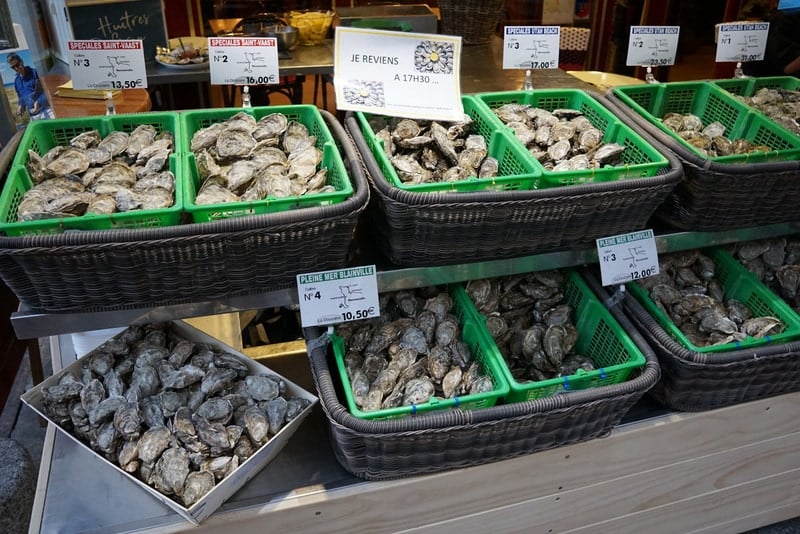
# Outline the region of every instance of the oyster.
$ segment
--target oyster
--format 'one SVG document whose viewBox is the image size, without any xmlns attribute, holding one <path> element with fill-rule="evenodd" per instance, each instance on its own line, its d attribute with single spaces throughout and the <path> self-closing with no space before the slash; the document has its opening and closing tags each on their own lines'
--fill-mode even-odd
<svg viewBox="0 0 800 534">
<path fill-rule="evenodd" d="M 100 142 L 101 138 L 99 133 L 96 129 L 92 129 L 83 132 L 74 137 L 69 141 L 69 145 L 81 151 L 86 151 L 87 149 L 96 145 Z"/>
<path fill-rule="evenodd" d="M 187 478 L 190 472 L 189 463 L 189 455 L 184 449 L 176 447 L 171 447 L 165 451 L 157 461 L 149 478 L 148 483 L 152 484 L 156 489 L 167 495 L 181 495 Z"/>
<path fill-rule="evenodd" d="M 135 161 L 140 151 L 153 143 L 157 134 L 156 128 L 150 124 L 141 124 L 134 129 L 130 134 L 128 138 L 128 143 L 125 149 L 126 154 Z"/>
<path fill-rule="evenodd" d="M 185 507 L 190 507 L 198 501 L 210 491 L 215 486 L 215 477 L 213 473 L 207 470 L 190 472 L 186 477 L 184 487 L 182 491 L 182 500 Z"/>
<path fill-rule="evenodd" d="M 129 139 L 129 134 L 123 131 L 116 130 L 111 132 L 104 138 L 98 142 L 98 148 L 106 149 L 110 153 L 112 157 L 116 156 L 124 152 L 128 145 Z"/>
<path fill-rule="evenodd" d="M 137 450 L 139 459 L 144 463 L 151 464 L 155 462 L 169 445 L 172 437 L 170 430 L 163 426 L 150 428 L 143 433 L 137 443 Z"/>
<path fill-rule="evenodd" d="M 80 174 L 88 169 L 90 165 L 90 161 L 85 152 L 74 148 L 69 148 L 62 153 L 45 167 L 45 172 L 54 176 L 60 176 Z"/>
</svg>

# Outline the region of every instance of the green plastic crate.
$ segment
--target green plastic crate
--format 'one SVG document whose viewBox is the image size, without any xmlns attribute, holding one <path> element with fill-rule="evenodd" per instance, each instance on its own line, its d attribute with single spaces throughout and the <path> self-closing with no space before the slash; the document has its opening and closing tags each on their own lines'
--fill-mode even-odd
<svg viewBox="0 0 800 534">
<path fill-rule="evenodd" d="M 753 96 L 758 90 L 763 88 L 792 90 L 795 91 L 800 89 L 800 79 L 793 76 L 774 76 L 770 77 L 760 77 L 740 78 L 718 79 L 712 80 L 710 82 L 732 94 L 745 97 Z"/>
<path fill-rule="evenodd" d="M 0 231 L 10 236 L 60 233 L 66 230 L 99 230 L 119 228 L 161 227 L 180 224 L 181 219 L 183 191 L 180 161 L 177 155 L 182 149 L 180 123 L 177 112 L 154 112 L 147 113 L 34 121 L 27 126 L 16 153 L 9 176 L 0 197 Z M 86 215 L 75 217 L 44 219 L 37 221 L 17 222 L 17 209 L 24 193 L 34 186 L 26 168 L 29 149 L 41 155 L 57 145 L 69 145 L 69 140 L 81 133 L 95 129 L 104 137 L 113 131 L 124 131 L 129 133 L 142 124 L 151 124 L 159 131 L 171 131 L 174 136 L 174 152 L 169 159 L 169 169 L 175 176 L 175 201 L 172 207 L 155 210 L 138 210 L 108 215 Z"/>
<path fill-rule="evenodd" d="M 743 303 L 756 316 L 771 316 L 779 318 L 786 325 L 783 333 L 761 338 L 748 337 L 741 341 L 713 346 L 698 347 L 691 343 L 678 327 L 655 303 L 650 297 L 647 291 L 636 282 L 626 284 L 629 291 L 659 323 L 663 329 L 669 333 L 680 343 L 689 350 L 700 353 L 712 353 L 751 348 L 773 343 L 782 343 L 800 337 L 800 317 L 781 299 L 760 282 L 754 275 L 721 248 L 713 248 L 702 251 L 713 260 L 716 266 L 716 277 L 725 289 L 724 300 L 735 299 Z"/>
<path fill-rule="evenodd" d="M 690 113 L 697 115 L 705 125 L 717 120 L 725 126 L 725 136 L 730 139 L 745 139 L 753 143 L 772 147 L 774 151 L 706 158 L 712 161 L 722 163 L 739 163 L 793 160 L 800 158 L 800 139 L 762 114 L 754 111 L 721 88 L 709 82 L 674 82 L 670 83 L 617 87 L 612 91 L 622 102 L 671 137 L 702 157 L 707 157 L 664 125 L 660 119 L 669 112 L 685 114 Z"/>
<path fill-rule="evenodd" d="M 28 160 L 28 151 L 32 150 L 41 155 L 57 145 L 69 145 L 69 140 L 81 133 L 94 129 L 98 130 L 103 138 L 113 131 L 122 131 L 130 133 L 138 126 L 145 124 L 149 124 L 155 127 L 157 131 L 171 131 L 174 136 L 173 152 L 179 154 L 185 151 L 178 112 L 153 112 L 149 113 L 123 114 L 122 115 L 56 119 L 41 121 L 32 121 L 26 128 L 12 164 L 25 168 Z M 174 174 L 176 169 L 171 168 Z"/>
<path fill-rule="evenodd" d="M 501 92 L 476 94 L 475 98 L 488 108 L 491 119 L 496 127 L 509 131 L 516 144 L 523 145 L 515 137 L 512 130 L 506 126 L 491 110 L 510 103 L 528 105 L 551 111 L 558 109 L 575 109 L 581 111 L 592 124 L 604 133 L 603 143 L 619 143 L 627 148 L 621 155 L 622 165 L 597 169 L 554 172 L 546 169 L 526 151 L 526 155 L 543 175 L 543 186 L 552 187 L 635 178 L 652 177 L 669 166 L 669 161 L 638 134 L 610 111 L 585 92 L 575 89 L 538 89 L 534 91 Z"/>
<path fill-rule="evenodd" d="M 183 163 L 185 171 L 184 203 L 185 209 L 191 216 L 194 222 L 203 222 L 257 214 L 272 213 L 300 208 L 335 204 L 343 201 L 353 194 L 353 189 L 334 139 L 317 108 L 311 105 L 289 105 L 246 108 L 227 108 L 181 112 L 183 129 L 187 150 Z M 201 184 L 194 156 L 189 150 L 191 138 L 197 131 L 214 123 L 223 122 L 242 110 L 250 114 L 257 120 L 272 113 L 282 113 L 290 120 L 294 120 L 303 124 L 309 129 L 310 135 L 316 136 L 316 147 L 323 152 L 321 167 L 327 168 L 326 183 L 335 187 L 335 192 L 310 194 L 283 198 L 267 198 L 262 200 L 200 205 L 195 204 L 197 192 Z"/>
<path fill-rule="evenodd" d="M 541 175 L 524 148 L 513 142 L 510 135 L 500 131 L 472 97 L 464 95 L 462 99 L 465 114 L 469 115 L 474 122 L 472 130 L 486 139 L 488 155 L 497 158 L 499 165 L 498 176 L 491 178 L 481 178 L 473 177 L 459 181 L 418 184 L 407 184 L 401 181 L 384 149 L 384 142 L 376 137 L 369 123 L 369 119 L 374 116 L 361 112 L 356 114 L 362 133 L 384 176 L 388 182 L 399 189 L 415 192 L 465 192 L 495 190 L 524 190 L 538 188 Z"/>
<path fill-rule="evenodd" d="M 520 382 L 515 379 L 496 345 L 494 350 L 498 353 L 504 377 L 509 384 L 509 394 L 504 398 L 504 402 L 519 402 L 547 397 L 568 391 L 586 389 L 615 384 L 625 381 L 633 370 L 643 367 L 646 363 L 646 358 L 608 310 L 598 299 L 575 270 L 569 269 L 564 271 L 567 278 L 563 290 L 565 300 L 574 310 L 575 325 L 579 335 L 575 348 L 576 353 L 591 357 L 598 368 L 592 371 L 579 370 L 576 374 L 539 381 Z M 485 319 L 475 307 L 465 289 L 461 288 L 457 296 L 457 300 L 464 301 L 474 315 L 486 331 L 485 335 L 491 340 L 491 335 L 485 327 Z"/>
<path fill-rule="evenodd" d="M 17 222 L 17 211 L 24 194 L 34 186 L 25 168 L 14 166 L 10 171 L 0 199 L 0 232 L 10 236 L 17 236 L 39 234 L 55 234 L 70 230 L 99 230 L 133 228 L 162 227 L 180 224 L 182 211 L 180 177 L 173 171 L 176 176 L 175 202 L 172 207 L 153 210 L 136 210 L 105 215 L 88 214 L 74 217 L 61 217 L 31 221 Z M 170 169 L 177 169 L 179 157 L 173 153 L 170 157 Z"/>
<path fill-rule="evenodd" d="M 367 412 L 360 410 L 355 402 L 344 362 L 345 348 L 343 339 L 334 333 L 331 337 L 334 356 L 342 383 L 347 405 L 351 414 L 356 417 L 371 420 L 399 418 L 431 411 L 457 408 L 466 410 L 494 406 L 498 400 L 508 394 L 509 387 L 502 370 L 501 357 L 487 331 L 474 321 L 471 313 L 464 305 L 463 299 L 458 299 L 458 290 L 463 291 L 460 286 L 450 286 L 450 293 L 454 300 L 454 307 L 452 311 L 459 321 L 462 328 L 461 339 L 469 345 L 473 358 L 481 362 L 484 371 L 491 375 L 495 389 L 489 392 L 446 399 L 434 398 L 423 404 L 398 407 Z"/>
</svg>

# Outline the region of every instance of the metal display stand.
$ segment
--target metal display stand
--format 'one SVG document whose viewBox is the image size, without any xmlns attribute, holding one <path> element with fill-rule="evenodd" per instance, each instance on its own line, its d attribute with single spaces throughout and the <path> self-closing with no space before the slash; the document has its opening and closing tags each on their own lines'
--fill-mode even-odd
<svg viewBox="0 0 800 534">
<path fill-rule="evenodd" d="M 198 528 L 191 525 L 161 503 L 136 488 L 134 484 L 51 427 L 46 436 L 31 532 L 219 532 L 234 529 L 239 532 L 281 531 L 343 532 L 348 530 L 378 532 L 437 527 L 440 531 L 517 530 L 535 526 L 540 532 L 643 532 L 671 532 L 701 529 L 727 532 L 745 530 L 800 515 L 800 493 L 795 490 L 800 467 L 800 422 L 795 415 L 800 392 L 702 413 L 667 413 L 645 402 L 607 437 L 477 467 L 394 481 L 366 482 L 350 475 L 338 465 L 328 444 L 325 418 L 318 406 L 291 441 L 291 445 Z M 21 336 L 50 337 L 55 371 L 75 358 L 67 332 L 297 303 L 296 293 L 281 291 L 244 298 L 187 304 L 146 310 L 77 314 L 41 314 L 22 309 L 12 315 L 12 323 Z M 588 248 L 512 259 L 437 267 L 381 271 L 377 277 L 380 292 L 596 262 L 596 251 Z M 793 223 L 716 233 L 680 233 L 657 236 L 660 253 L 800 232 L 800 224 Z M 305 387 L 314 388 L 306 360 L 300 356 L 278 371 Z M 72 491 L 77 480 L 85 480 L 89 472 L 92 480 L 83 491 Z"/>
<path fill-rule="evenodd" d="M 366 482 L 349 474 L 337 462 L 329 445 L 325 417 L 318 405 L 280 454 L 200 526 L 193 526 L 110 467 L 49 426 L 46 436 L 30 532 L 158 532 L 255 532 L 523 532 L 619 533 L 730 532 L 743 531 L 800 515 L 800 453 L 800 419 L 796 416 L 800 392 L 699 413 L 666 412 L 644 399 L 609 436 L 480 466 L 384 482 Z M 286 290 L 241 297 L 153 308 L 96 313 L 46 314 L 22 307 L 10 317 L 19 338 L 50 337 L 54 372 L 75 358 L 68 333 L 112 327 L 296 304 L 297 292 Z M 596 249 L 588 247 L 516 258 L 437 267 L 381 270 L 376 278 L 381 292 L 597 262 Z M 663 253 L 800 232 L 799 222 L 715 233 L 656 233 L 659 253 Z M 465 90 L 517 90 L 522 80 L 507 75 L 483 86 L 488 73 L 479 61 L 470 61 L 462 75 Z M 266 364 L 305 388 L 313 390 L 308 361 L 302 356 Z M 495 43 L 474 53 L 498 64 L 500 49 Z M 550 81 L 566 84 L 564 73 Z"/>
</svg>

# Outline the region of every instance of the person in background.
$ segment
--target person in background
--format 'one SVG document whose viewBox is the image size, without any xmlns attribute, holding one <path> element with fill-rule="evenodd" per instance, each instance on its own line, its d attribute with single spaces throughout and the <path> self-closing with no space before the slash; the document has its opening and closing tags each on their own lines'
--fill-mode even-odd
<svg viewBox="0 0 800 534">
<path fill-rule="evenodd" d="M 12 70 L 16 73 L 14 84 L 18 99 L 17 114 L 21 116 L 27 111 L 31 120 L 36 120 L 52 118 L 54 117 L 45 93 L 39 76 L 36 70 L 32 67 L 26 66 L 21 58 L 18 54 L 12 52 L 7 57 L 7 61 Z"/>
</svg>

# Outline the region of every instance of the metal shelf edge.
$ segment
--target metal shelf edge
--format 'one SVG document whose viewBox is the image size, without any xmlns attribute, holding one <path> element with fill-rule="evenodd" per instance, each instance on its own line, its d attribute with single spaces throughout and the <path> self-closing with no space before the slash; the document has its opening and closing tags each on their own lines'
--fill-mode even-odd
<svg viewBox="0 0 800 534">
<path fill-rule="evenodd" d="M 129 325 L 227 313 L 267 307 L 297 305 L 296 289 L 290 288 L 257 294 L 157 307 L 104 311 L 46 313 L 21 307 L 10 318 L 18 338 L 23 339 Z M 377 275 L 378 288 L 380 292 L 458 282 L 475 279 L 596 263 L 597 255 L 595 248 L 587 246 L 579 249 L 558 251 L 508 259 L 430 267 L 404 268 L 380 271 Z M 681 232 L 655 235 L 659 253 L 665 253 L 796 233 L 800 232 L 800 221 L 718 232 Z"/>
</svg>

